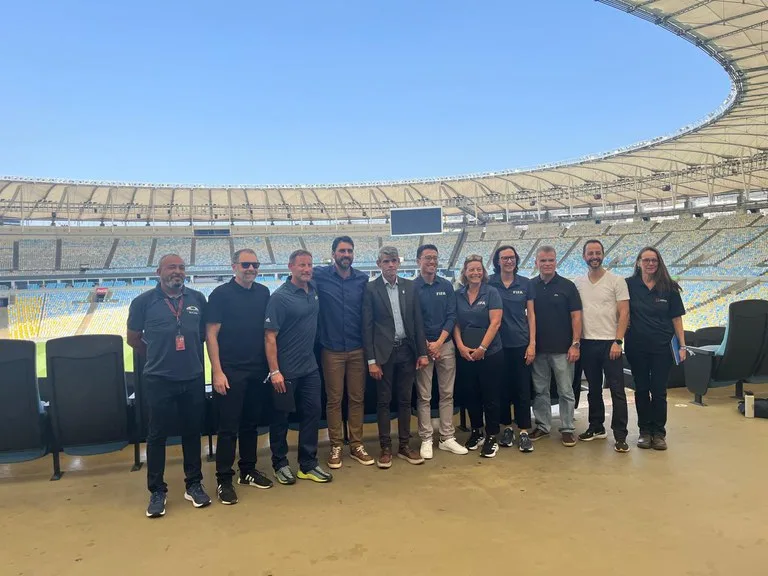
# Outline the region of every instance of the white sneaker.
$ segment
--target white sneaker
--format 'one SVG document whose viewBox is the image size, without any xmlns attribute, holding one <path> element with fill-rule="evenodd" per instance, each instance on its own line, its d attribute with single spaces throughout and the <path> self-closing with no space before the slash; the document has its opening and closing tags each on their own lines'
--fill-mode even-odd
<svg viewBox="0 0 768 576">
<path fill-rule="evenodd" d="M 423 459 L 428 460 L 433 458 L 433 444 L 431 440 L 429 441 L 422 441 L 420 449 L 420 455 Z"/>
<path fill-rule="evenodd" d="M 468 449 L 457 442 L 455 438 L 452 438 L 445 441 L 440 441 L 438 447 L 441 450 L 448 451 L 454 454 L 460 455 L 464 455 L 468 453 Z"/>
</svg>

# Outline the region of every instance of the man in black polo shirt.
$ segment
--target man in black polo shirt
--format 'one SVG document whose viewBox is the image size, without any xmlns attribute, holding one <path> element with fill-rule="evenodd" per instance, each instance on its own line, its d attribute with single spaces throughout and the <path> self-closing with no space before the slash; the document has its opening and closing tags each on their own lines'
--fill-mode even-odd
<svg viewBox="0 0 768 576">
<path fill-rule="evenodd" d="M 319 301 L 317 291 L 311 280 L 313 271 L 311 253 L 303 249 L 294 251 L 290 256 L 288 266 L 291 274 L 287 281 L 274 292 L 267 307 L 265 323 L 265 340 L 270 379 L 275 392 L 273 423 L 270 429 L 270 442 L 273 454 L 272 461 L 276 479 L 282 484 L 295 484 L 295 479 L 287 459 L 288 450 L 287 439 L 289 412 L 293 412 L 294 403 L 300 418 L 299 441 L 299 478 L 324 483 L 332 481 L 332 475 L 320 467 L 317 459 L 318 433 L 321 410 L 321 380 L 314 352 L 319 312 Z"/>
<path fill-rule="evenodd" d="M 235 446 L 239 436 L 240 455 L 238 484 L 270 489 L 274 483 L 256 469 L 257 433 L 258 422 L 263 421 L 265 409 L 270 400 L 271 387 L 264 381 L 268 371 L 264 349 L 264 322 L 269 293 L 267 286 L 254 282 L 260 264 L 255 252 L 249 248 L 234 252 L 232 267 L 235 276 L 229 282 L 214 289 L 210 296 L 206 313 L 206 330 L 207 348 L 212 367 L 213 399 L 219 422 L 216 456 L 217 495 L 222 504 L 235 504 L 238 500 L 233 486 Z"/>
<path fill-rule="evenodd" d="M 199 508 L 211 503 L 202 485 L 201 452 L 200 439 L 205 400 L 203 346 L 205 334 L 204 316 L 206 301 L 202 294 L 185 286 L 185 263 L 177 254 L 166 254 L 160 258 L 157 271 L 159 281 L 156 287 L 139 295 L 130 304 L 127 326 L 127 343 L 146 359 L 143 374 L 149 410 L 149 419 L 147 439 L 147 477 L 150 500 L 146 515 L 151 518 L 164 516 L 167 486 L 164 480 L 166 441 L 171 432 L 170 425 L 178 420 L 181 430 L 186 489 L 184 497 Z"/>
<path fill-rule="evenodd" d="M 579 359 L 582 318 L 582 306 L 579 294 L 574 283 L 556 274 L 557 255 L 554 247 L 545 245 L 536 250 L 536 264 L 540 275 L 533 279 L 537 296 L 535 303 L 537 355 L 533 363 L 533 382 L 535 395 L 533 404 L 536 428 L 530 436 L 533 441 L 550 434 L 551 418 L 550 384 L 552 371 L 554 371 L 559 397 L 560 431 L 562 444 L 570 448 L 576 444 L 574 421 L 575 399 L 572 385 L 574 374 L 574 363 Z"/>
</svg>

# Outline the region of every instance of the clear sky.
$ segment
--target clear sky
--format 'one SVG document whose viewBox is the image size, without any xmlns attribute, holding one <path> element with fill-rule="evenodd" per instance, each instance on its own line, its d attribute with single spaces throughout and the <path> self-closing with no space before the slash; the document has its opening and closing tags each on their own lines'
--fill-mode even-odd
<svg viewBox="0 0 768 576">
<path fill-rule="evenodd" d="M 103 1 L 44 0 L 4 3 L 0 67 L 0 175 L 178 183 L 245 184 L 323 183 L 440 176 L 523 167 L 607 150 L 670 132 L 711 112 L 728 95 L 729 81 L 724 71 L 699 50 L 662 29 L 591 0 L 390 0 L 386 1 L 322 0 L 238 1 L 162 0 Z"/>
</svg>

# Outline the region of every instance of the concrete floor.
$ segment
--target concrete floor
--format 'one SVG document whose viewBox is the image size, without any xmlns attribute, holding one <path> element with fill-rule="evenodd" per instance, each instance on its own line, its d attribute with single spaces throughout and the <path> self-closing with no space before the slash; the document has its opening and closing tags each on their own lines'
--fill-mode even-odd
<svg viewBox="0 0 768 576">
<path fill-rule="evenodd" d="M 131 448 L 117 454 L 78 459 L 63 457 L 66 473 L 60 482 L 49 482 L 50 458 L 20 465 L 0 466 L 0 572 L 3 576 L 71 574 L 186 574 L 273 576 L 332 574 L 482 575 L 496 573 L 569 575 L 753 576 L 768 574 L 768 506 L 765 487 L 768 476 L 768 420 L 747 420 L 736 412 L 731 388 L 712 391 L 704 408 L 690 404 L 686 390 L 670 390 L 668 452 L 636 450 L 636 430 L 629 435 L 633 451 L 624 455 L 613 452 L 611 440 L 583 443 L 566 450 L 554 437 L 537 442 L 533 455 L 503 448 L 495 460 L 482 460 L 475 454 L 455 456 L 435 450 L 435 459 L 420 467 L 397 460 L 388 472 L 347 461 L 329 486 L 303 482 L 266 491 L 239 487 L 240 504 L 227 508 L 216 502 L 200 511 L 184 501 L 180 448 L 170 448 L 167 478 L 170 486 L 166 517 L 150 521 L 143 516 L 147 500 L 144 471 L 130 474 Z M 213 464 L 204 464 L 208 491 L 214 493 Z M 578 432 L 586 427 L 586 398 L 576 419 Z M 768 396 L 768 386 L 748 386 L 759 396 Z M 268 451 L 260 450 L 261 470 L 268 468 Z M 375 428 L 368 426 L 369 447 L 373 452 Z"/>
</svg>

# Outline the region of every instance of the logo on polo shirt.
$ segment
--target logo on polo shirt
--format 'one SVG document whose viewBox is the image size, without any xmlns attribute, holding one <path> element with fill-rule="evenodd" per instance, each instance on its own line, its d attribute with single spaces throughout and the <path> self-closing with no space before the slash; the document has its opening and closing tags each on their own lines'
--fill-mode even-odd
<svg viewBox="0 0 768 576">
<path fill-rule="evenodd" d="M 475 303 L 478 306 L 484 306 L 486 305 L 486 301 L 482 300 L 480 300 Z"/>
<path fill-rule="evenodd" d="M 186 307 L 186 311 L 191 314 L 195 315 L 199 315 L 199 308 L 193 305 L 189 305 L 191 306 Z"/>
<path fill-rule="evenodd" d="M 434 294 L 437 296 L 446 296 L 446 292 L 444 291 L 439 291 Z"/>
<path fill-rule="evenodd" d="M 659 303 L 667 303 L 668 301 L 668 300 L 661 298 L 656 298 L 656 302 Z"/>
<path fill-rule="evenodd" d="M 522 290 L 514 290 L 511 292 L 515 295 L 523 295 L 526 293 Z"/>
<path fill-rule="evenodd" d="M 271 321 L 269 317 L 266 317 L 265 319 L 265 323 L 270 323 Z"/>
</svg>

